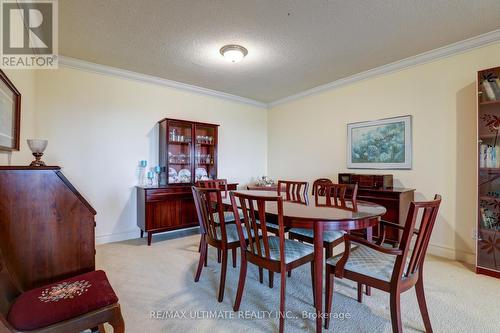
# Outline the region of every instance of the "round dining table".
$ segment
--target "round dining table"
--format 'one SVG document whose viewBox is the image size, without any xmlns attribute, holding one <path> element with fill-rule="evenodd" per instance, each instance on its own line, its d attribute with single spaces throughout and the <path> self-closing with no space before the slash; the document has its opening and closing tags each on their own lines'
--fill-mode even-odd
<svg viewBox="0 0 500 333">
<path fill-rule="evenodd" d="M 358 201 L 355 203 L 349 200 L 342 203 L 328 203 L 325 197 L 320 196 L 314 197 L 310 201 L 308 196 L 302 196 L 296 200 L 286 200 L 282 192 L 283 202 L 283 219 L 285 227 L 296 228 L 294 227 L 312 229 L 314 233 L 314 256 L 315 268 L 314 277 L 316 286 L 323 286 L 323 231 L 341 230 L 345 231 L 358 230 L 365 230 L 366 239 L 372 241 L 372 231 L 373 227 L 378 225 L 380 219 L 386 212 L 386 208 L 376 204 L 364 201 Z M 321 332 L 324 315 L 322 310 L 323 302 L 323 287 L 315 288 L 316 328 L 316 332 Z M 247 190 L 238 190 L 232 192 L 239 193 L 243 193 L 248 195 L 274 197 L 278 195 L 276 191 Z M 266 215 L 275 216 L 278 214 L 276 202 L 267 202 L 265 206 Z M 224 204 L 230 206 L 231 202 L 228 194 L 223 200 Z"/>
</svg>

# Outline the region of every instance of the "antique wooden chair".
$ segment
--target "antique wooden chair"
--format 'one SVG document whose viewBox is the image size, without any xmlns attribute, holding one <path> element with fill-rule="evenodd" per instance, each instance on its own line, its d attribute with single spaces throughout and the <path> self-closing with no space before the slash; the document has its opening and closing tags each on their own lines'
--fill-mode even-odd
<svg viewBox="0 0 500 333">
<path fill-rule="evenodd" d="M 113 327 L 113 331 L 121 333 L 125 331 L 119 303 L 117 298 L 103 271 L 92 271 L 41 287 L 23 292 L 18 288 L 9 272 L 0 249 L 0 332 L 38 332 L 43 333 L 55 332 L 59 333 L 70 332 L 79 332 L 88 329 L 104 332 L 103 324 L 107 322 Z"/>
<path fill-rule="evenodd" d="M 195 282 L 198 282 L 200 277 L 203 266 L 207 266 L 208 249 L 208 245 L 212 246 L 222 253 L 221 274 L 218 301 L 223 302 L 226 275 L 228 255 L 228 251 L 232 249 L 234 268 L 236 264 L 236 250 L 240 245 L 237 229 L 235 224 L 228 224 L 224 221 L 223 214 L 221 190 L 218 188 L 198 188 L 193 186 L 192 189 L 194 200 L 200 226 L 201 238 L 201 249 L 198 267 L 195 277 Z M 217 214 L 219 217 L 219 222 L 214 221 Z M 213 197 L 216 198 L 214 202 Z"/>
<path fill-rule="evenodd" d="M 316 182 L 315 190 L 315 204 L 346 209 L 356 210 L 357 194 L 357 184 L 335 184 L 328 180 L 326 181 Z M 324 238 L 323 245 L 325 249 L 325 260 L 332 256 L 334 247 L 342 243 L 345 232 L 341 231 L 326 231 L 322 234 Z M 314 234 L 312 229 L 298 228 L 293 228 L 288 231 L 289 239 L 297 240 L 308 243 L 313 244 L 314 240 Z M 319 196 L 325 196 L 325 204 L 319 204 Z M 347 199 L 352 205 L 347 206 Z M 291 276 L 291 270 L 288 275 Z"/>
<path fill-rule="evenodd" d="M 327 277 L 325 310 L 326 314 L 325 329 L 329 326 L 329 314 L 331 309 L 334 280 L 333 274 L 340 278 L 345 278 L 367 285 L 390 293 L 390 303 L 391 319 L 393 332 L 402 332 L 402 328 L 400 304 L 400 294 L 415 286 L 418 303 L 427 333 L 433 332 L 424 295 L 423 274 L 424 259 L 441 201 L 441 196 L 436 195 L 434 200 L 426 202 L 411 202 L 405 225 L 403 226 L 381 220 L 381 237 L 377 243 L 373 243 L 361 238 L 351 235 L 344 235 L 345 249 L 344 253 L 328 259 L 326 271 Z M 386 227 L 396 228 L 404 231 L 398 248 L 383 247 Z M 358 244 L 357 248 L 351 249 L 351 242 Z M 419 229 L 416 228 L 419 216 L 420 220 Z M 362 301 L 358 293 L 358 301 Z M 411 250 L 412 242 L 415 242 Z"/>
<path fill-rule="evenodd" d="M 286 290 L 286 272 L 307 263 L 311 263 L 311 277 L 314 273 L 314 248 L 308 244 L 304 244 L 285 238 L 283 214 L 283 199 L 279 196 L 259 196 L 244 194 L 231 191 L 230 196 L 233 209 L 236 219 L 236 224 L 241 246 L 241 267 L 237 293 L 234 305 L 234 312 L 239 310 L 246 278 L 247 261 L 272 272 L 281 273 L 280 296 L 280 310 L 279 333 L 284 331 L 285 298 Z M 270 236 L 265 219 L 258 221 L 256 211 L 260 217 L 266 217 L 266 204 L 277 204 L 279 236 Z M 243 214 L 240 215 L 238 208 L 241 208 Z M 313 296 L 314 294 L 314 278 L 313 283 Z M 245 235 L 251 235 L 248 239 Z"/>
</svg>

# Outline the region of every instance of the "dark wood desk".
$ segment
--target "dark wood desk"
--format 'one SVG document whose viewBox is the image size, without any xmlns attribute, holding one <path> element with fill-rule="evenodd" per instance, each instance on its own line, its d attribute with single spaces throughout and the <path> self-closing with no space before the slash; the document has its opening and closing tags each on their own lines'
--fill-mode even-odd
<svg viewBox="0 0 500 333">
<path fill-rule="evenodd" d="M 147 244 L 151 245 L 153 234 L 168 231 L 198 226 L 198 219 L 193 199 L 191 188 L 191 184 L 186 185 L 145 186 L 137 186 L 137 225 L 140 229 L 140 236 L 142 237 L 145 231 L 147 234 Z M 228 190 L 236 190 L 238 183 L 228 183 Z"/>
<path fill-rule="evenodd" d="M 0 166 L 0 248 L 5 260 L 5 264 L 21 290 L 25 291 L 69 277 L 94 270 L 95 266 L 95 218 L 96 212 L 63 174 L 58 166 L 35 167 L 17 166 Z"/>
<path fill-rule="evenodd" d="M 342 230 L 347 231 L 371 228 L 378 225 L 381 216 L 387 213 L 385 207 L 369 202 L 358 201 L 356 210 L 352 210 L 352 203 L 347 203 L 347 208 L 342 208 L 325 206 L 325 197 L 319 197 L 317 206 L 314 199 L 310 202 L 306 196 L 303 203 L 284 201 L 283 206 L 284 224 L 288 227 L 308 228 L 314 230 L 314 240 L 315 268 L 314 277 L 316 286 L 323 286 L 323 232 L 330 230 Z M 323 287 L 315 289 L 316 309 L 317 314 L 316 323 L 316 332 L 322 332 L 322 321 Z M 238 192 L 259 196 L 276 196 L 277 192 L 271 191 L 247 190 L 237 191 Z M 267 202 L 265 209 L 267 214 L 277 216 L 277 204 L 272 202 Z M 224 205 L 231 205 L 229 197 L 223 199 Z M 371 233 L 368 232 L 368 240 L 371 240 Z"/>
</svg>

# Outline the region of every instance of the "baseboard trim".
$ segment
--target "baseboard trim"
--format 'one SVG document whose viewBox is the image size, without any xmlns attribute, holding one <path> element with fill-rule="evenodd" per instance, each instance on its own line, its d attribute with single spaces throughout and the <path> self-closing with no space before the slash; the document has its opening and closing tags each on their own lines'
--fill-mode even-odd
<svg viewBox="0 0 500 333">
<path fill-rule="evenodd" d="M 140 229 L 135 229 L 131 231 L 109 234 L 96 236 L 96 245 L 98 245 L 116 242 L 140 238 Z M 169 231 L 154 233 L 154 235 L 157 235 L 173 233 L 199 228 L 199 226 L 189 227 L 190 228 L 178 229 Z"/>
<path fill-rule="evenodd" d="M 124 232 L 116 233 L 101 235 L 96 236 L 96 243 L 97 245 L 115 242 L 121 241 L 138 238 L 140 233 L 139 229 L 135 229 L 130 231 Z"/>
<path fill-rule="evenodd" d="M 464 262 L 468 264 L 475 265 L 476 258 L 474 253 L 464 252 L 466 251 L 461 251 L 447 247 L 433 244 L 429 244 L 427 253 L 431 254 L 435 256 L 441 257 L 453 260 Z"/>
</svg>

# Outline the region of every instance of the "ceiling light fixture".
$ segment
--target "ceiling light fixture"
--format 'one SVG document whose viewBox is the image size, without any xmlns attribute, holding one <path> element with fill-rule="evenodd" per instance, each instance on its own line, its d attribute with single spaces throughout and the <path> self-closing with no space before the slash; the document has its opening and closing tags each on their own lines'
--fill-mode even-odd
<svg viewBox="0 0 500 333">
<path fill-rule="evenodd" d="M 248 50 L 242 46 L 238 45 L 224 45 L 220 50 L 221 55 L 228 61 L 233 63 L 237 63 L 243 60 L 244 57 L 248 54 Z"/>
</svg>

